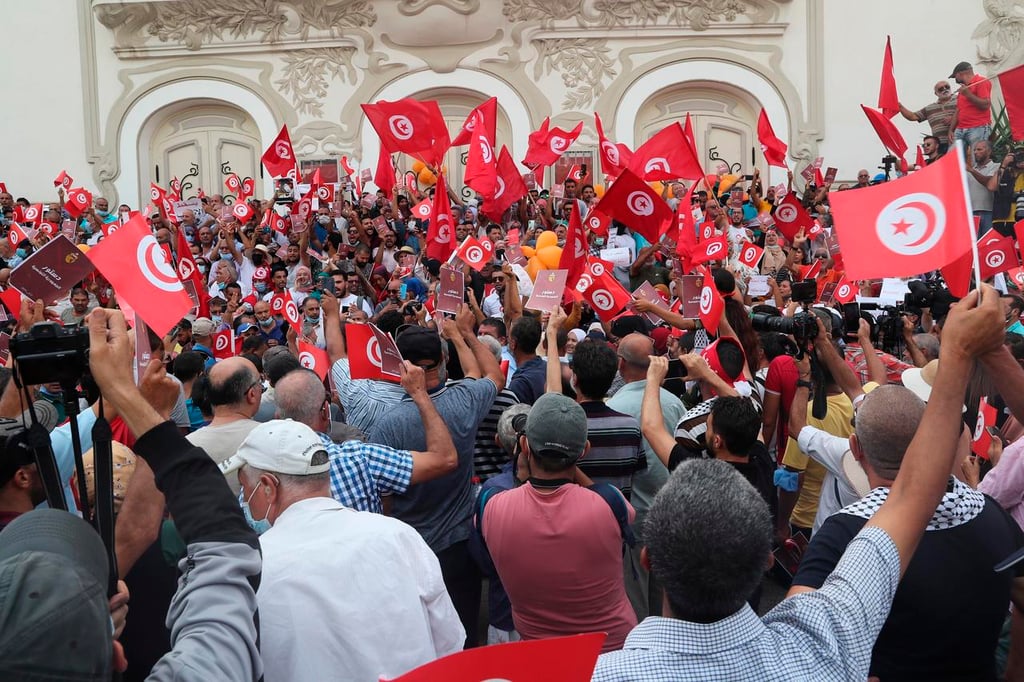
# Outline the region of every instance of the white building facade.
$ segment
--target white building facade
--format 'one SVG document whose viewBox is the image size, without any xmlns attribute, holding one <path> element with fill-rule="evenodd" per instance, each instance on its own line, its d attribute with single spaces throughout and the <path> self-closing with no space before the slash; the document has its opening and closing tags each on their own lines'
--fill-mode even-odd
<svg viewBox="0 0 1024 682">
<path fill-rule="evenodd" d="M 798 170 L 820 155 L 847 180 L 861 167 L 874 168 L 885 153 L 858 105 L 876 105 L 885 35 L 891 35 L 901 101 L 914 110 L 933 100 L 932 86 L 962 60 L 973 62 L 977 72 L 987 76 L 1024 61 L 1024 0 L 425 0 L 37 0 L 0 0 L 6 23 L 4 57 L 8 96 L 0 178 L 15 195 L 41 202 L 55 198 L 51 180 L 64 168 L 85 188 L 136 207 L 148 196 L 149 183 L 181 179 L 185 199 L 199 191 L 223 193 L 226 174 L 254 177 L 266 196 L 271 189 L 258 157 L 283 124 L 287 124 L 304 167 L 321 166 L 327 180 L 336 177 L 342 155 L 356 167 L 375 168 L 379 140 L 358 106 L 362 103 L 411 97 L 437 100 L 454 134 L 472 108 L 492 95 L 499 99 L 498 143 L 507 145 L 516 160 L 524 157 L 528 134 L 550 115 L 552 124 L 567 129 L 585 120 L 585 131 L 563 162 L 588 164 L 595 182 L 603 182 L 593 121 L 597 111 L 610 138 L 634 148 L 668 123 L 691 115 L 702 160 L 710 170 L 723 161 L 735 172 L 767 171 L 756 138 L 757 115 L 762 107 L 789 148 L 790 165 Z M 452 182 L 459 187 L 465 148 L 450 151 L 446 161 Z M 897 118 L 911 150 L 929 128 Z M 543 183 L 557 182 L 559 169 L 549 169 Z"/>
</svg>

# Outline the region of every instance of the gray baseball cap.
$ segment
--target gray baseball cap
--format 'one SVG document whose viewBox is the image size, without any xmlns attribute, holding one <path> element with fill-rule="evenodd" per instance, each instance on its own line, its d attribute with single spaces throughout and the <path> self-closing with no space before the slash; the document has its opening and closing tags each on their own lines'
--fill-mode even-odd
<svg viewBox="0 0 1024 682">
<path fill-rule="evenodd" d="M 0 678 L 24 680 L 111 680 L 112 629 L 106 592 L 109 567 L 101 538 L 87 522 L 69 512 L 52 509 L 39 509 L 20 515 L 0 533 L 0 634 Z"/>
<path fill-rule="evenodd" d="M 582 455 L 587 441 L 587 419 L 583 408 L 575 401 L 563 395 L 555 393 L 546 393 L 535 401 L 526 422 L 525 433 L 532 454 L 536 456 L 567 459 L 574 462 Z"/>
</svg>

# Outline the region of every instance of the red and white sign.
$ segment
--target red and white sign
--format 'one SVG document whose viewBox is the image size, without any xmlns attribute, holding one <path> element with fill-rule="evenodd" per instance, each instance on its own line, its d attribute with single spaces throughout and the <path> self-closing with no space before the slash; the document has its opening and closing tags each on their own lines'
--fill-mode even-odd
<svg viewBox="0 0 1024 682">
<path fill-rule="evenodd" d="M 67 174 L 66 170 L 62 170 L 53 182 L 55 187 L 62 187 L 66 191 L 71 187 L 74 181 L 72 177 Z"/>
<path fill-rule="evenodd" d="M 234 333 L 232 329 L 228 328 L 214 333 L 212 337 L 213 355 L 216 359 L 226 359 L 234 356 L 234 348 L 235 344 Z"/>
<path fill-rule="evenodd" d="M 972 437 L 972 452 L 979 457 L 986 460 L 989 459 L 989 449 L 992 441 L 992 437 L 987 428 L 994 427 L 996 423 L 997 411 L 995 406 L 989 404 L 987 397 L 982 397 L 979 406 L 976 424 Z"/>
<path fill-rule="evenodd" d="M 756 268 L 763 255 L 764 250 L 756 244 L 749 242 L 743 242 L 740 247 L 737 261 L 746 266 L 752 268 Z"/>
<path fill-rule="evenodd" d="M 314 345 L 302 340 L 297 341 L 298 357 L 301 366 L 315 372 L 322 382 L 326 377 L 330 367 L 330 360 L 327 352 Z"/>
<path fill-rule="evenodd" d="M 700 242 L 695 248 L 691 257 L 692 264 L 700 264 L 712 261 L 723 261 L 728 259 L 729 251 L 727 238 L 723 235 Z"/>
<path fill-rule="evenodd" d="M 346 345 L 351 379 L 397 379 L 400 375 L 399 365 L 403 362 L 392 337 L 371 324 L 349 324 L 345 326 Z"/>
</svg>

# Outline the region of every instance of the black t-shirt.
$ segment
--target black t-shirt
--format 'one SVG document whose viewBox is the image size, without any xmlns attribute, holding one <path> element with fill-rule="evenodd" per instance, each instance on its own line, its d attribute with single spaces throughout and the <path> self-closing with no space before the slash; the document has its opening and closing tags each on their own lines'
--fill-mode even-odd
<svg viewBox="0 0 1024 682">
<path fill-rule="evenodd" d="M 770 508 L 773 518 L 777 509 L 776 489 L 774 483 L 774 464 L 764 444 L 756 440 L 748 453 L 748 462 L 728 462 L 759 492 Z M 672 471 L 681 463 L 687 459 L 701 458 L 699 451 L 695 451 L 677 443 L 670 452 L 668 469 Z"/>
<path fill-rule="evenodd" d="M 994 500 L 985 496 L 983 509 L 969 520 L 950 527 L 926 531 L 895 594 L 890 614 L 876 641 L 869 673 L 884 681 L 903 680 L 939 681 L 996 680 L 994 650 L 1007 612 L 1013 578 L 1024 573 L 1024 564 L 998 574 L 992 567 L 1024 544 L 1024 534 L 1016 523 Z M 867 517 L 841 511 L 828 518 L 808 545 L 792 584 L 819 588 L 837 564 L 849 541 L 866 525 Z"/>
</svg>

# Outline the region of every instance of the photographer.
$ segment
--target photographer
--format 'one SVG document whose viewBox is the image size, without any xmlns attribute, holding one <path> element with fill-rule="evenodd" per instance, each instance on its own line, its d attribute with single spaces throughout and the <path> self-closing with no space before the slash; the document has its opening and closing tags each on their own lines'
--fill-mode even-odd
<svg viewBox="0 0 1024 682">
<path fill-rule="evenodd" d="M 1012 235 L 1014 222 L 1024 219 L 1024 147 L 1019 147 L 1004 157 L 998 168 L 987 184 L 987 189 L 995 193 L 993 203 L 993 225 L 1002 235 Z"/>
<path fill-rule="evenodd" d="M 151 466 L 156 486 L 147 493 L 159 503 L 158 488 L 166 497 L 166 503 L 187 546 L 187 556 L 180 564 L 183 575 L 166 620 L 172 632 L 172 651 L 154 666 L 150 679 L 210 679 L 259 680 L 263 674 L 257 646 L 255 585 L 260 575 L 259 543 L 213 461 L 200 449 L 189 445 L 172 423 L 165 422 L 138 390 L 132 377 L 132 349 L 122 313 L 97 308 L 89 317 L 91 371 L 106 401 L 116 408 L 137 438 L 134 452 Z M 107 596 L 108 568 L 101 540 L 89 526 L 74 516 L 51 510 L 37 510 L 22 515 L 0 534 L 0 567 L 15 580 L 0 591 L 0 611 L 11 616 L 0 633 L 0 677 L 23 680 L 29 673 L 37 679 L 109 679 L 114 665 L 123 670 L 125 661 L 119 644 L 114 644 Z M 156 360 L 147 369 L 146 382 L 157 385 L 165 393 L 177 390 Z M 147 491 L 133 488 L 132 494 L 145 495 Z"/>
</svg>

